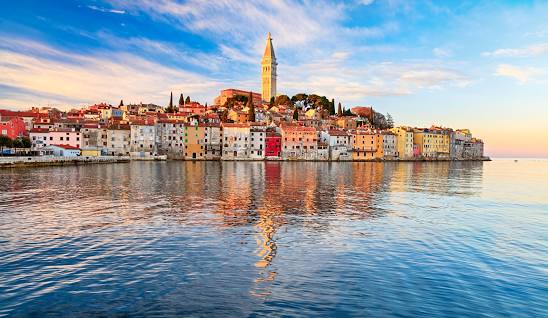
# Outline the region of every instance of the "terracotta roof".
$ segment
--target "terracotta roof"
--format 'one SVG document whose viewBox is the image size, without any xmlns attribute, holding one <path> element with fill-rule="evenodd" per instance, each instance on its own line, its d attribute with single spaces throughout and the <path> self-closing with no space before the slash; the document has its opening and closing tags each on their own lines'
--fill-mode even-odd
<svg viewBox="0 0 548 318">
<path fill-rule="evenodd" d="M 31 130 L 30 128 L 30 133 L 45 133 L 49 132 L 49 129 L 47 128 L 32 128 Z"/>
<path fill-rule="evenodd" d="M 328 134 L 331 136 L 348 136 L 348 133 L 346 131 L 342 130 L 328 130 Z"/>
<path fill-rule="evenodd" d="M 243 128 L 248 128 L 251 126 L 247 123 L 223 123 L 222 126 L 225 127 Z"/>
<path fill-rule="evenodd" d="M 53 144 L 50 146 L 54 146 L 62 148 L 68 150 L 80 150 L 80 148 L 72 146 L 65 144 Z"/>
</svg>

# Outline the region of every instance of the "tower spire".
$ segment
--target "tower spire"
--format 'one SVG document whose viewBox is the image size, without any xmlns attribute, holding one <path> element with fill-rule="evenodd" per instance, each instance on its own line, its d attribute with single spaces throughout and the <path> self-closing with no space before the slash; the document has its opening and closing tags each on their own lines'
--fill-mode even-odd
<svg viewBox="0 0 548 318">
<path fill-rule="evenodd" d="M 268 32 L 265 50 L 262 60 L 262 99 L 265 101 L 270 101 L 271 97 L 276 97 L 276 81 L 277 75 L 276 71 L 277 65 L 276 58 L 273 47 L 271 34 L 272 33 Z"/>
</svg>

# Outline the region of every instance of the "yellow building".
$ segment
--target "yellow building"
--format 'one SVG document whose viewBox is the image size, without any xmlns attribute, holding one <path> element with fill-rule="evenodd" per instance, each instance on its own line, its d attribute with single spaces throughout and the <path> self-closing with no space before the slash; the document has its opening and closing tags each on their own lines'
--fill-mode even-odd
<svg viewBox="0 0 548 318">
<path fill-rule="evenodd" d="M 449 158 L 450 140 L 450 136 L 448 130 L 438 129 L 415 129 L 413 133 L 413 139 L 415 144 L 417 145 L 420 152 L 420 155 L 426 158 Z"/>
<path fill-rule="evenodd" d="M 270 31 L 268 34 L 267 41 L 264 54 L 262 60 L 262 100 L 269 102 L 271 98 L 276 96 L 277 64 L 272 42 Z"/>
<path fill-rule="evenodd" d="M 101 149 L 100 149 L 96 147 L 92 147 L 88 148 L 82 148 L 81 151 L 81 156 L 86 157 L 96 157 L 101 155 Z"/>
<path fill-rule="evenodd" d="M 184 156 L 186 160 L 201 160 L 205 159 L 205 149 L 204 144 L 205 130 L 205 126 L 201 125 L 185 125 L 184 134 Z"/>
<path fill-rule="evenodd" d="M 403 127 L 397 127 L 390 129 L 396 136 L 396 157 L 402 159 L 407 159 L 413 157 L 413 141 L 414 143 L 413 134 L 413 129 L 407 127 L 401 126 Z"/>
</svg>

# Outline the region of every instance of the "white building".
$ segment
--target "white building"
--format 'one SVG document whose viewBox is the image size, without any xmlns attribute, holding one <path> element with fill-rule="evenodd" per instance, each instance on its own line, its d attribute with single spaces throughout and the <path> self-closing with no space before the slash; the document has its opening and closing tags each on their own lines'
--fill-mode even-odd
<svg viewBox="0 0 548 318">
<path fill-rule="evenodd" d="M 250 150 L 249 157 L 252 159 L 260 160 L 265 158 L 266 132 L 267 126 L 258 124 L 252 124 L 250 128 Z"/>
<path fill-rule="evenodd" d="M 107 131 L 107 147 L 108 155 L 115 156 L 126 156 L 130 154 L 130 125 L 111 125 Z"/>
<path fill-rule="evenodd" d="M 396 135 L 389 131 L 384 131 L 382 132 L 383 142 L 383 158 L 387 159 L 391 159 L 395 158 L 396 154 Z"/>
<path fill-rule="evenodd" d="M 130 137 L 131 143 L 130 150 L 130 154 L 135 156 L 144 157 L 156 154 L 156 130 L 155 126 L 152 122 L 142 121 L 131 123 L 130 128 Z"/>
<path fill-rule="evenodd" d="M 350 136 L 345 130 L 329 129 L 331 130 L 322 131 L 320 135 L 320 140 L 328 145 L 329 149 L 329 156 L 330 160 L 350 160 L 351 158 L 350 149 L 351 151 Z"/>
<path fill-rule="evenodd" d="M 75 157 L 80 156 L 81 152 L 79 148 L 68 145 L 50 145 L 44 148 L 47 150 L 51 150 L 54 156 L 61 157 Z"/>
<path fill-rule="evenodd" d="M 155 124 L 156 130 L 156 144 L 158 153 L 162 155 L 167 155 L 171 158 L 178 158 L 180 159 L 184 157 L 184 141 L 185 129 L 183 121 L 168 119 L 161 119 Z"/>
<path fill-rule="evenodd" d="M 223 147 L 222 160 L 241 159 L 249 159 L 249 148 L 251 135 L 250 132 L 250 125 L 246 123 L 223 123 L 222 130 L 222 143 Z"/>
<path fill-rule="evenodd" d="M 222 155 L 222 135 L 221 128 L 220 124 L 214 123 L 204 124 L 204 130 L 205 158 L 209 160 L 216 159 L 220 159 Z"/>
</svg>

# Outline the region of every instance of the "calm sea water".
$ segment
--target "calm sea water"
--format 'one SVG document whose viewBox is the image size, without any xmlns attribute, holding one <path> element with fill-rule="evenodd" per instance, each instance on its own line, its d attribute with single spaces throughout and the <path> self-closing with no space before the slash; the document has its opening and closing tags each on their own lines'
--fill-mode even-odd
<svg viewBox="0 0 548 318">
<path fill-rule="evenodd" d="M 497 160 L 483 163 L 385 163 L 139 162 L 85 166 L 0 170 L 0 316 L 211 316 L 313 316 L 548 317 L 548 160 Z"/>
</svg>

